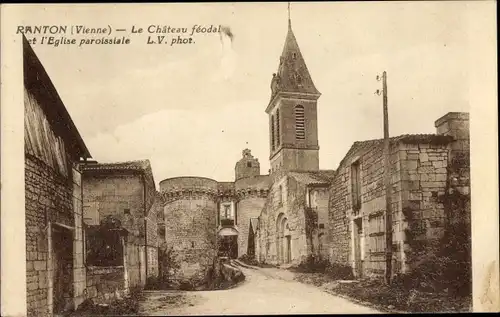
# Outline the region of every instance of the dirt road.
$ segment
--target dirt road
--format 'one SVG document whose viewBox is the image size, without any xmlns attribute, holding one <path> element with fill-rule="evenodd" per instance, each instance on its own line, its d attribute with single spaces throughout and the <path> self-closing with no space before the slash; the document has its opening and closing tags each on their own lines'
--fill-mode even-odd
<svg viewBox="0 0 500 317">
<path fill-rule="evenodd" d="M 353 303 L 347 300 L 327 293 L 313 286 L 307 285 L 293 280 L 293 274 L 287 271 L 273 268 L 241 268 L 247 279 L 243 283 L 233 289 L 217 291 L 182 292 L 178 291 L 153 291 L 145 293 L 146 299 L 141 305 L 141 314 L 154 315 L 201 315 L 242 314 L 287 314 L 326 313 L 330 314 L 345 313 L 381 313 L 375 310 Z"/>
</svg>

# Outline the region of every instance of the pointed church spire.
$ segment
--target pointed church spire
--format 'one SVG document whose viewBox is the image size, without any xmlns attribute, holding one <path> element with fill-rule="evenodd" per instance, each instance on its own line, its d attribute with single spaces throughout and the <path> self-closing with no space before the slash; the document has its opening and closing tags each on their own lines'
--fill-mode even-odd
<svg viewBox="0 0 500 317">
<path fill-rule="evenodd" d="M 313 82 L 302 55 L 296 39 L 291 27 L 290 2 L 288 2 L 288 30 L 283 50 L 280 59 L 280 63 L 277 76 L 274 80 L 279 82 L 279 85 L 275 88 L 274 93 L 280 92 L 301 93 L 317 95 L 320 95 Z"/>
</svg>

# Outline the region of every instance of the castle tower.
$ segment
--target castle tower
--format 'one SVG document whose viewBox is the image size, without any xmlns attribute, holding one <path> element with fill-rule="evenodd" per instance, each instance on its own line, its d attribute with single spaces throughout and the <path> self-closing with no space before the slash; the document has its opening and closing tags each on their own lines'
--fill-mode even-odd
<svg viewBox="0 0 500 317">
<path fill-rule="evenodd" d="M 242 158 L 236 163 L 235 168 L 235 180 L 240 180 L 238 179 L 249 177 L 256 176 L 260 175 L 260 164 L 257 159 L 253 157 L 250 149 L 246 149 L 242 151 Z"/>
<path fill-rule="evenodd" d="M 291 27 L 291 21 L 289 17 L 288 24 L 288 31 L 280 60 L 277 74 L 273 74 L 271 85 L 271 99 L 266 109 L 269 119 L 271 172 L 291 170 L 319 170 L 319 153 L 317 119 L 317 101 L 320 95 L 313 82 Z"/>
</svg>

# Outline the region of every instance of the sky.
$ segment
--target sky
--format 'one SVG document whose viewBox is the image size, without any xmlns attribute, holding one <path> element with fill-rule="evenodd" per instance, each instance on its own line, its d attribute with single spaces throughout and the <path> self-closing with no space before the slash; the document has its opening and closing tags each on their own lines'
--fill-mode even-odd
<svg viewBox="0 0 500 317">
<path fill-rule="evenodd" d="M 272 75 L 277 69 L 287 30 L 287 2 L 277 3 L 257 3 L 105 5 L 100 4 L 23 6 L 19 9 L 20 24 L 29 25 L 84 25 L 88 27 L 111 26 L 115 28 L 147 27 L 151 25 L 166 25 L 191 28 L 195 25 L 228 25 L 234 35 L 232 42 L 216 33 L 196 36 L 194 45 L 145 45 L 145 36 L 131 36 L 133 42 L 128 45 L 58 46 L 32 45 L 52 80 L 94 159 L 100 162 L 113 162 L 144 159 L 150 159 L 156 183 L 166 178 L 181 176 L 201 176 L 223 181 L 234 180 L 234 164 L 241 158 L 243 149 L 249 148 L 261 164 L 261 174 L 267 174 L 269 167 L 268 119 L 265 110 L 270 98 L 270 84 Z M 387 70 L 390 132 L 392 136 L 407 133 L 435 133 L 434 121 L 450 111 L 469 111 L 468 85 L 471 55 L 474 51 L 474 39 L 468 30 L 467 2 L 421 1 L 417 2 L 373 2 L 291 3 L 292 27 L 314 83 L 322 95 L 318 101 L 318 123 L 321 169 L 335 169 L 354 141 L 383 137 L 382 97 L 373 93 L 382 86 L 375 77 Z"/>
</svg>

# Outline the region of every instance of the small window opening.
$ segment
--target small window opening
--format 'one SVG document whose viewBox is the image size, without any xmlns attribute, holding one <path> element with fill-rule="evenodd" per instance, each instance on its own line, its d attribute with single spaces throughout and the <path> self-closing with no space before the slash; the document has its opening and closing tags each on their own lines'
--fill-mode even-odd
<svg viewBox="0 0 500 317">
<path fill-rule="evenodd" d="M 126 208 L 125 210 L 124 208 L 124 214 L 126 215 L 130 215 L 130 209 Z"/>
<path fill-rule="evenodd" d="M 251 162 L 247 162 L 247 167 L 252 167 L 252 166 Z"/>
</svg>

